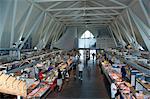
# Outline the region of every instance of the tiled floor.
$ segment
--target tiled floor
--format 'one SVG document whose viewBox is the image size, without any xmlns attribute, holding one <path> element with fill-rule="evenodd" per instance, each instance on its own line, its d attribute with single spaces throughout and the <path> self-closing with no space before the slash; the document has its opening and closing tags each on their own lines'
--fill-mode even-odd
<svg viewBox="0 0 150 99">
<path fill-rule="evenodd" d="M 101 74 L 101 72 L 98 66 L 95 65 L 92 60 L 90 61 L 89 61 L 88 65 L 89 66 L 85 65 L 83 76 L 83 79 L 82 83 L 79 79 L 74 80 L 72 76 L 70 77 L 69 82 L 65 82 L 65 83 L 61 92 L 53 92 L 48 95 L 47 98 L 64 99 L 71 99 L 78 98 L 82 99 L 80 98 L 93 99 L 109 99 L 109 94 L 108 96 L 107 88 L 105 87 L 110 87 L 110 86 L 106 84 L 106 82 L 105 78 L 103 74 Z"/>
</svg>

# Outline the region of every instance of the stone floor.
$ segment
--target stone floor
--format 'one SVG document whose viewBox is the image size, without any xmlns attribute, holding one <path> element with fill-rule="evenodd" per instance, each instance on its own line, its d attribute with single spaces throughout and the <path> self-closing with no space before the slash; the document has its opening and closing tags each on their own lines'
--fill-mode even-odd
<svg viewBox="0 0 150 99">
<path fill-rule="evenodd" d="M 83 73 L 83 81 L 81 81 L 78 79 L 75 80 L 72 76 L 72 72 L 69 80 L 69 81 L 64 83 L 63 87 L 61 92 L 55 92 L 57 91 L 52 92 L 49 94 L 48 94 L 47 98 L 54 99 L 52 98 L 57 99 L 73 99 L 77 98 L 84 99 L 82 98 L 87 99 L 110 99 L 109 96 L 108 92 L 109 93 L 107 89 L 109 89 L 109 84 L 107 84 L 107 81 L 104 75 L 102 74 L 100 69 L 99 66 L 97 66 L 91 59 L 88 63 L 88 65 L 82 64 L 85 67 Z"/>
</svg>

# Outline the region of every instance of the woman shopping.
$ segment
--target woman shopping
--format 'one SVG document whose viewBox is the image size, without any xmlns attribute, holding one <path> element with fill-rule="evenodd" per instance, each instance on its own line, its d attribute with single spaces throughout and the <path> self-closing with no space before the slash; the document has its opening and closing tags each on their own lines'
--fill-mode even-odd
<svg viewBox="0 0 150 99">
<path fill-rule="evenodd" d="M 61 91 L 63 81 L 62 80 L 62 75 L 60 69 L 58 69 L 58 73 L 57 82 L 58 89 L 59 87 L 58 91 Z"/>
</svg>

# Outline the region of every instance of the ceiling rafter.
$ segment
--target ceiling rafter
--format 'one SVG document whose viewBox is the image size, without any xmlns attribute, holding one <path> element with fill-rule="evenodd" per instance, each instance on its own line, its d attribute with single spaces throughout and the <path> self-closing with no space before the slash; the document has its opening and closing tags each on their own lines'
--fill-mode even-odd
<svg viewBox="0 0 150 99">
<path fill-rule="evenodd" d="M 67 7 L 67 8 L 71 8 L 78 4 L 80 2 L 75 2 L 75 3 Z M 64 12 L 65 11 L 60 11 L 56 13 L 53 15 L 55 16 Z"/>
<path fill-rule="evenodd" d="M 87 18 L 83 19 L 77 19 L 73 21 L 79 21 L 88 20 L 86 21 L 91 20 L 112 20 L 114 18 Z M 66 21 L 72 21 L 74 19 L 63 19 L 58 21 L 61 21 L 59 22 Z"/>
<path fill-rule="evenodd" d="M 107 23 L 63 23 L 66 25 L 107 25 Z"/>
<path fill-rule="evenodd" d="M 42 2 L 58 2 L 71 1 L 87 1 L 85 0 L 33 0 L 31 1 L 39 3 Z"/>
<path fill-rule="evenodd" d="M 69 11 L 78 10 L 94 10 L 98 9 L 96 10 L 109 9 L 125 9 L 126 7 L 119 6 L 116 6 L 112 7 L 87 7 L 73 8 L 64 8 L 50 9 L 45 11 L 64 11 L 71 10 Z"/>
<path fill-rule="evenodd" d="M 100 6 L 105 7 L 107 7 L 102 4 L 98 2 L 91 0 L 90 2 L 94 4 Z M 111 9 L 109 10 L 116 13 L 120 13 L 118 11 Z"/>
<path fill-rule="evenodd" d="M 94 10 L 91 12 L 100 13 L 108 13 L 102 10 Z M 112 18 L 114 18 L 113 15 L 108 15 Z M 87 5 L 90 7 L 91 5 L 91 3 Z M 117 13 L 115 14 L 119 14 L 121 13 Z M 86 10 L 85 11 L 86 13 Z M 90 11 L 91 11 L 91 10 L 90 9 Z"/>
<path fill-rule="evenodd" d="M 46 10 L 48 10 L 62 3 L 63 2 L 56 2 L 56 3 L 48 7 Z"/>
<path fill-rule="evenodd" d="M 55 17 L 63 17 L 76 16 L 105 16 L 116 15 L 120 15 L 116 13 L 100 13 L 98 14 L 84 14 L 86 15 L 82 14 L 76 14 L 64 15 L 58 15 Z"/>
<path fill-rule="evenodd" d="M 112 21 L 85 21 L 87 22 L 83 21 L 71 22 L 67 21 L 69 22 L 62 22 L 65 23 L 108 23 Z"/>
<path fill-rule="evenodd" d="M 71 16 L 70 15 L 71 19 L 75 19 L 79 17 L 80 16 Z M 64 19 L 64 17 L 58 17 L 54 16 L 59 20 Z M 79 14 L 79 11 L 74 11 L 73 14 Z"/>
<path fill-rule="evenodd" d="M 87 24 L 89 25 L 85 24 L 80 24 L 74 25 L 72 24 L 68 25 L 66 24 L 65 26 L 78 27 L 85 27 L 85 25 L 88 27 L 105 27 L 109 25 L 106 24 Z"/>
<path fill-rule="evenodd" d="M 128 7 L 128 6 L 116 0 L 108 0 L 114 3 L 124 7 Z"/>
</svg>

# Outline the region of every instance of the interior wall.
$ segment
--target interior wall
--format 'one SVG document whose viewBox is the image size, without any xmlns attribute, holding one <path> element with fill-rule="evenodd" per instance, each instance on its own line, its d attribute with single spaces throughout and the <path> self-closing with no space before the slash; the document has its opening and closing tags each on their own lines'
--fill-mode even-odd
<svg viewBox="0 0 150 99">
<path fill-rule="evenodd" d="M 107 28 L 108 27 L 87 27 L 89 28 L 85 27 L 87 28 L 83 27 L 75 27 L 71 26 L 73 27 L 69 26 L 71 27 L 67 27 L 67 29 L 65 33 L 63 35 L 54 45 L 54 47 L 56 47 L 62 49 L 70 50 L 74 48 L 77 48 L 78 44 L 78 41 L 75 41 L 80 38 L 81 38 L 82 34 L 87 30 L 88 30 L 94 35 L 97 40 L 96 42 L 98 43 L 98 47 L 103 45 L 100 44 L 104 44 L 99 42 L 103 41 L 106 41 L 105 38 L 109 38 L 110 39 L 109 42 L 112 42 L 111 45 L 111 46 L 110 45 L 109 43 L 108 46 L 104 46 L 106 47 L 104 48 L 113 47 L 114 47 L 115 46 L 114 41 L 110 32 Z M 101 38 L 99 39 L 96 38 Z M 113 46 L 112 45 L 112 44 L 113 42 Z"/>
<path fill-rule="evenodd" d="M 65 32 L 59 40 L 52 45 L 54 47 L 65 50 L 70 50 L 76 48 L 77 48 L 77 41 L 76 43 L 77 37 L 77 27 L 67 27 L 66 31 Z"/>
</svg>

